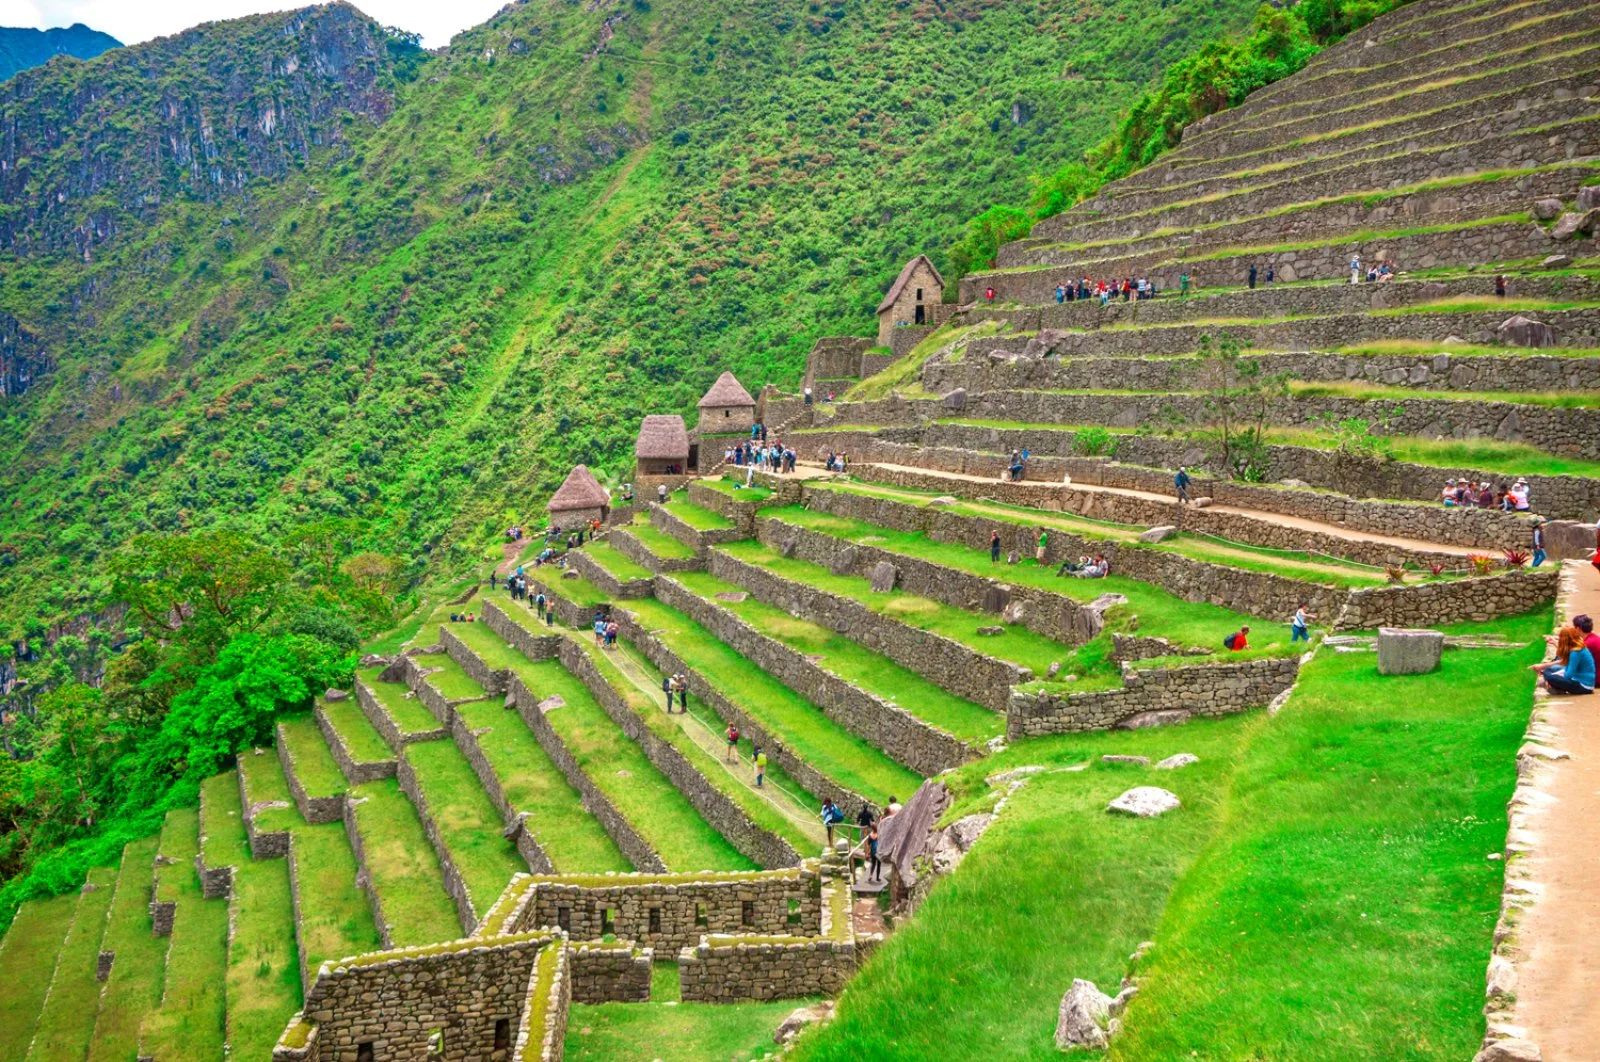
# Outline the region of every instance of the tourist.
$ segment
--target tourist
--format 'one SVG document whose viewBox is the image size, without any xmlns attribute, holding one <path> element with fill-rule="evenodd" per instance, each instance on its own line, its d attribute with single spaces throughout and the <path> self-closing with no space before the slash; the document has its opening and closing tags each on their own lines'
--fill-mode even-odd
<svg viewBox="0 0 1600 1062">
<path fill-rule="evenodd" d="M 1066 290 L 1063 285 L 1058 284 L 1055 289 L 1055 300 L 1058 305 L 1063 303 L 1066 299 Z"/>
<path fill-rule="evenodd" d="M 675 681 L 674 677 L 663 674 L 661 685 L 665 698 L 665 709 L 667 714 L 672 714 L 673 710 L 673 700 Z"/>
<path fill-rule="evenodd" d="M 1249 266 L 1248 275 L 1248 287 L 1252 290 L 1256 288 L 1257 274 L 1257 267 L 1253 264 Z"/>
<path fill-rule="evenodd" d="M 1265 279 L 1266 284 L 1270 286 L 1275 283 L 1275 268 L 1269 265 L 1266 272 Z"/>
<path fill-rule="evenodd" d="M 1441 493 L 1441 498 L 1442 502 L 1445 507 L 1455 507 L 1457 503 L 1457 494 L 1456 481 L 1453 479 L 1447 479 L 1446 483 Z"/>
<path fill-rule="evenodd" d="M 755 777 L 756 787 L 761 789 L 764 784 L 764 776 L 768 760 L 766 755 L 760 746 L 755 746 L 753 752 L 753 765 Z"/>
<path fill-rule="evenodd" d="M 856 818 L 856 822 L 859 828 L 864 831 L 873 825 L 875 820 L 871 810 L 864 802 Z"/>
<path fill-rule="evenodd" d="M 1494 507 L 1495 503 L 1494 493 L 1488 481 L 1484 481 L 1480 486 L 1476 503 L 1477 507 L 1488 509 Z"/>
<path fill-rule="evenodd" d="M 605 631 L 605 648 L 610 649 L 614 649 L 619 634 L 620 628 L 619 624 L 614 620 L 607 623 Z"/>
<path fill-rule="evenodd" d="M 879 854 L 879 833 L 877 824 L 867 826 L 866 837 L 868 852 L 868 881 L 881 881 L 881 874 L 882 866 Z"/>
<path fill-rule="evenodd" d="M 1174 482 L 1177 494 L 1177 499 L 1180 505 L 1189 503 L 1189 496 L 1188 491 L 1191 481 L 1185 466 L 1180 466 L 1174 478 Z"/>
<path fill-rule="evenodd" d="M 811 406 L 813 403 L 813 396 L 812 389 L 809 385 L 804 388 L 804 406 Z"/>
<path fill-rule="evenodd" d="M 1502 274 L 1497 274 L 1494 279 L 1494 293 L 1496 297 L 1502 299 L 1507 296 L 1507 285 L 1505 276 Z"/>
<path fill-rule="evenodd" d="M 687 706 L 688 686 L 686 675 L 678 675 L 678 689 L 679 693 L 680 707 L 682 714 L 687 714 L 688 710 Z"/>
<path fill-rule="evenodd" d="M 1036 562 L 1042 565 L 1045 561 L 1048 534 L 1046 530 L 1041 530 L 1037 541 L 1036 550 Z"/>
<path fill-rule="evenodd" d="M 554 609 L 553 602 L 552 602 L 546 606 L 545 621 L 547 626 L 553 626 L 554 616 Z"/>
<path fill-rule="evenodd" d="M 991 563 L 993 564 L 998 562 L 1001 550 L 1001 538 L 997 529 L 992 531 L 990 542 L 990 549 Z M 1600 543 L 1600 530 L 1597 530 L 1597 543 Z"/>
<path fill-rule="evenodd" d="M 831 850 L 834 840 L 834 827 L 844 821 L 844 814 L 830 798 L 825 798 L 821 808 L 820 817 L 826 831 L 826 844 Z"/>
<path fill-rule="evenodd" d="M 1182 272 L 1179 279 L 1180 285 L 1180 298 L 1187 298 L 1190 286 L 1190 276 L 1188 272 Z"/>
<path fill-rule="evenodd" d="M 736 760 L 739 737 L 739 731 L 736 725 L 730 724 L 725 734 L 727 745 L 727 762 L 733 762 Z"/>
<path fill-rule="evenodd" d="M 995 298 L 995 290 L 992 286 L 985 289 L 985 298 L 988 303 L 992 303 Z"/>
<path fill-rule="evenodd" d="M 1517 512 L 1530 512 L 1529 488 L 1527 482 L 1524 478 L 1519 478 L 1511 487 L 1507 493 L 1513 508 Z"/>
<path fill-rule="evenodd" d="M 1584 614 L 1573 617 L 1572 624 L 1583 632 L 1585 637 L 1584 642 L 1585 646 L 1590 652 L 1593 659 L 1600 662 L 1600 634 L 1594 633 L 1592 618 Z"/>
<path fill-rule="evenodd" d="M 1307 611 L 1307 604 L 1301 601 L 1291 621 L 1291 644 L 1297 641 L 1303 640 L 1309 643 L 1310 639 L 1308 624 L 1316 616 Z"/>
<path fill-rule="evenodd" d="M 605 643 L 606 626 L 607 626 L 605 618 L 601 615 L 597 614 L 593 625 L 597 647 L 603 647 Z"/>
<path fill-rule="evenodd" d="M 1241 651 L 1247 648 L 1247 636 L 1250 630 L 1250 626 L 1244 625 L 1236 632 L 1226 636 L 1223 643 L 1226 649 L 1236 652 Z"/>
<path fill-rule="evenodd" d="M 1350 263 L 1350 283 L 1353 285 L 1360 285 L 1361 267 L 1359 256 L 1352 256 Z"/>
<path fill-rule="evenodd" d="M 664 505 L 667 503 L 668 491 L 666 484 L 658 484 L 657 491 L 657 497 L 658 503 Z"/>
<path fill-rule="evenodd" d="M 1075 573 L 1075 577 L 1082 578 L 1105 578 L 1109 572 L 1109 564 L 1103 554 L 1097 554 L 1093 560 Z"/>
<path fill-rule="evenodd" d="M 888 803 L 883 812 L 883 818 L 887 818 L 899 812 L 903 808 L 896 796 L 891 795 Z"/>
<path fill-rule="evenodd" d="M 1535 517 L 1532 524 L 1531 535 L 1532 555 L 1531 566 L 1536 568 L 1542 565 L 1546 558 L 1544 525 L 1545 521 L 1543 517 Z"/>
<path fill-rule="evenodd" d="M 1587 695 L 1593 693 L 1595 681 L 1595 658 L 1586 644 L 1586 635 L 1579 627 L 1573 625 L 1562 628 L 1557 637 L 1556 653 L 1557 663 L 1532 665 L 1532 669 L 1538 670 L 1546 687 L 1554 693 L 1570 695 Z"/>
</svg>

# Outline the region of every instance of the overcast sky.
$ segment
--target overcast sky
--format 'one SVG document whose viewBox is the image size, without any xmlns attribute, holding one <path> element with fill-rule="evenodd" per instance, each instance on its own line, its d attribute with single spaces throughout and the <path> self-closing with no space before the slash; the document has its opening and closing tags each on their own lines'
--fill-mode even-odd
<svg viewBox="0 0 1600 1062">
<path fill-rule="evenodd" d="M 313 0 L 81 0 L 0 0 L 0 26 L 44 28 L 67 26 L 79 22 L 110 34 L 127 45 L 175 33 L 199 23 L 237 17 L 248 14 L 308 6 Z M 422 34 L 425 47 L 444 46 L 454 34 L 484 21 L 505 4 L 505 0 L 354 0 L 355 5 L 379 22 Z"/>
</svg>

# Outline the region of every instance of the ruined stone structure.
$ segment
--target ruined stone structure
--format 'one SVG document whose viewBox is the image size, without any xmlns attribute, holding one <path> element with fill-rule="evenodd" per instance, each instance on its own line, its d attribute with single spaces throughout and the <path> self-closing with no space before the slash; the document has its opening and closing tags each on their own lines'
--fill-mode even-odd
<svg viewBox="0 0 1600 1062">
<path fill-rule="evenodd" d="M 918 255 L 905 265 L 886 293 L 876 312 L 878 320 L 878 345 L 903 353 L 897 340 L 897 330 L 908 328 L 925 330 L 913 333 L 920 338 L 948 317 L 948 311 L 940 309 L 943 297 L 944 279 L 926 255 Z"/>
</svg>

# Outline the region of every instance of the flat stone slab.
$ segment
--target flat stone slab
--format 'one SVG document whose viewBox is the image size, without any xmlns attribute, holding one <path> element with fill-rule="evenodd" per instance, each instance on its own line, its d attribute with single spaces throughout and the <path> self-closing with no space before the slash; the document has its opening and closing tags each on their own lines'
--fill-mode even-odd
<svg viewBox="0 0 1600 1062">
<path fill-rule="evenodd" d="M 1136 713 L 1114 724 L 1113 729 L 1120 730 L 1130 730 L 1186 724 L 1192 719 L 1192 713 L 1184 709 L 1168 709 L 1166 710 L 1154 710 Z"/>
<path fill-rule="evenodd" d="M 1187 753 L 1179 753 L 1161 760 L 1154 765 L 1155 769 L 1164 770 L 1173 770 L 1180 769 L 1199 762 L 1199 758 L 1193 754 Z"/>
<path fill-rule="evenodd" d="M 716 600 L 737 603 L 747 600 L 749 596 L 748 592 L 740 591 L 725 591 L 718 592 L 713 595 Z"/>
<path fill-rule="evenodd" d="M 348 699 L 350 695 L 347 691 L 334 688 L 328 688 L 324 694 L 324 700 L 331 702 L 336 702 Z"/>
<path fill-rule="evenodd" d="M 1151 763 L 1150 759 L 1144 756 L 1130 755 L 1107 754 L 1102 756 L 1102 763 L 1107 764 L 1149 767 Z"/>
<path fill-rule="evenodd" d="M 1160 525 L 1148 529 L 1138 536 L 1138 541 L 1144 543 L 1159 543 L 1177 534 L 1177 527 L 1170 525 Z"/>
<path fill-rule="evenodd" d="M 1177 809 L 1181 806 L 1181 802 L 1177 796 L 1169 791 L 1154 786 L 1142 786 L 1128 790 L 1108 804 L 1106 811 L 1140 817 L 1153 818 Z"/>
<path fill-rule="evenodd" d="M 553 695 L 538 702 L 537 708 L 542 715 L 566 705 L 564 699 L 559 695 Z"/>
<path fill-rule="evenodd" d="M 998 626 L 981 626 L 976 628 L 976 632 L 979 636 L 992 637 L 1003 635 L 1005 631 L 1004 627 Z"/>
<path fill-rule="evenodd" d="M 1423 674 L 1436 670 L 1439 666 L 1444 645 L 1443 632 L 1423 629 L 1380 628 L 1377 641 L 1378 655 L 1378 672 L 1383 675 Z"/>
<path fill-rule="evenodd" d="M 893 590 L 898 580 L 898 571 L 895 565 L 887 561 L 880 561 L 872 568 L 869 578 L 870 590 L 877 593 L 887 593 Z"/>
</svg>

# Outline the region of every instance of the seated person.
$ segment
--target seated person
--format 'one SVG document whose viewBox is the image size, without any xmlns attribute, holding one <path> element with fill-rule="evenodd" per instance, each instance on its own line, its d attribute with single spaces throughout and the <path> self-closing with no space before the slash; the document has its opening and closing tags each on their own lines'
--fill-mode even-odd
<svg viewBox="0 0 1600 1062">
<path fill-rule="evenodd" d="M 1110 568 L 1104 555 L 1097 555 L 1091 563 L 1076 573 L 1076 577 L 1083 578 L 1101 578 L 1106 576 Z"/>
<path fill-rule="evenodd" d="M 1248 647 L 1247 636 L 1250 630 L 1249 625 L 1244 625 L 1236 632 L 1227 636 L 1224 640 L 1224 646 L 1231 651 L 1242 651 Z"/>
<path fill-rule="evenodd" d="M 1453 507 L 1457 504 L 1456 497 L 1457 499 L 1456 481 L 1452 479 L 1448 479 L 1441 493 L 1441 499 L 1445 507 Z"/>
<path fill-rule="evenodd" d="M 1546 687 L 1553 693 L 1571 695 L 1593 694 L 1596 674 L 1594 656 L 1586 645 L 1584 632 L 1574 624 L 1562 628 L 1558 635 L 1556 650 L 1557 663 L 1548 665 L 1536 664 L 1531 667 L 1538 670 Z"/>
<path fill-rule="evenodd" d="M 1064 560 L 1057 570 L 1057 576 L 1063 576 L 1078 573 L 1092 564 L 1092 558 L 1085 555 L 1081 555 L 1076 561 Z"/>
</svg>

